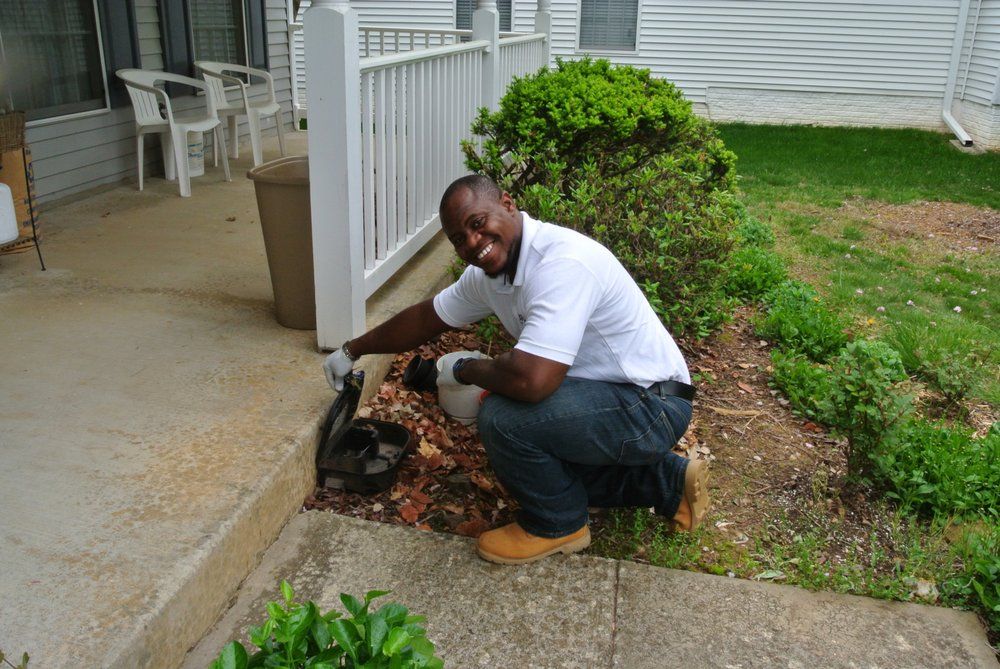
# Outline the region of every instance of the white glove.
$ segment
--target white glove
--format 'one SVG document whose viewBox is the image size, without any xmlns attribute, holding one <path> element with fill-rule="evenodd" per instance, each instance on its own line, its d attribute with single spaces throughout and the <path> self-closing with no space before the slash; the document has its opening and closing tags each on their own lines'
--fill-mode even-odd
<svg viewBox="0 0 1000 669">
<path fill-rule="evenodd" d="M 338 392 L 342 391 L 344 386 L 344 380 L 348 374 L 352 372 L 355 362 L 346 356 L 341 347 L 329 355 L 323 363 L 323 367 L 326 378 L 331 388 Z"/>
</svg>

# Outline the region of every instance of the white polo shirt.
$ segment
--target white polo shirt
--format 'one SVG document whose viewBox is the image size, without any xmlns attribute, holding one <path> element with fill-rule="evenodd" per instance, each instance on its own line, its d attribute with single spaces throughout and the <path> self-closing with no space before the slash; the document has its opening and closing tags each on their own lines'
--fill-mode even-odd
<svg viewBox="0 0 1000 669">
<path fill-rule="evenodd" d="M 535 220 L 521 211 L 523 225 L 519 259 L 512 285 L 502 275 L 492 279 L 480 268 L 469 265 L 458 281 L 435 296 L 433 304 L 440 319 L 454 327 L 462 327 L 494 313 L 517 342 L 514 348 L 570 366 L 567 376 L 648 387 L 657 381 L 674 380 L 690 383 L 688 370 L 680 350 L 647 301 L 640 288 L 610 251 L 595 241 L 575 231 Z"/>
</svg>

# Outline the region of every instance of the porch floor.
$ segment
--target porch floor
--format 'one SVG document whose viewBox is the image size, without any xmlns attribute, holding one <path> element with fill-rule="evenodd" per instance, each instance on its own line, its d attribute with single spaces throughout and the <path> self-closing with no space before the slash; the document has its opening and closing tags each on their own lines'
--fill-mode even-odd
<svg viewBox="0 0 1000 669">
<path fill-rule="evenodd" d="M 130 182 L 48 208 L 42 214 L 42 250 L 49 270 L 41 272 L 34 252 L 0 257 L 0 421 L 0 565 L 0 649 L 11 658 L 27 651 L 37 667 L 174 667 L 228 606 L 237 588 L 313 487 L 316 431 L 333 397 L 323 377 L 314 331 L 288 330 L 277 325 L 252 182 L 244 177 L 251 164 L 247 145 L 227 184 L 220 168 L 206 167 L 206 175 L 192 180 L 192 198 L 179 198 L 176 183 L 149 177 L 142 193 Z M 443 281 L 451 249 L 439 236 L 368 303 L 372 323 L 429 294 Z M 389 360 L 378 356 L 364 359 L 370 374 L 381 378 Z M 306 153 L 306 133 L 290 134 L 290 154 Z M 279 156 L 274 138 L 265 143 L 266 159 Z"/>
</svg>

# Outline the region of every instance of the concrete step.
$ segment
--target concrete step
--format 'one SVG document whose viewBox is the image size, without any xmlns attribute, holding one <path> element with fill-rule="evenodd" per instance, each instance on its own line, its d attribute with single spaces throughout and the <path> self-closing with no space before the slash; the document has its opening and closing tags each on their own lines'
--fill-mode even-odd
<svg viewBox="0 0 1000 669">
<path fill-rule="evenodd" d="M 513 567 L 490 564 L 476 557 L 472 540 L 312 511 L 295 516 L 242 587 L 233 607 L 186 658 L 184 669 L 203 669 L 230 639 L 242 638 L 248 625 L 262 622 L 265 602 L 280 599 L 278 585 L 283 578 L 294 586 L 298 601 L 315 600 L 322 610 L 341 609 L 340 592 L 361 596 L 371 589 L 392 590 L 384 601 L 398 601 L 427 619 L 428 635 L 449 667 L 496 667 L 664 669 L 672 667 L 914 668 L 959 667 L 994 669 L 998 665 L 976 616 L 968 612 L 830 593 L 814 593 L 788 586 L 717 577 L 583 555 L 555 556 L 531 565 Z"/>
</svg>

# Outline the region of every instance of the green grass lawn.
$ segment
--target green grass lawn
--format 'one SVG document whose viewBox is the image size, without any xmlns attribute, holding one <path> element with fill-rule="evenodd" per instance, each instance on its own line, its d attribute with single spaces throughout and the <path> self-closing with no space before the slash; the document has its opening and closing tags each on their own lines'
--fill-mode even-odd
<svg viewBox="0 0 1000 669">
<path fill-rule="evenodd" d="M 779 239 L 777 249 L 789 262 L 792 274 L 813 284 L 834 308 L 851 315 L 858 334 L 883 336 L 916 366 L 921 356 L 934 358 L 967 375 L 968 397 L 1000 405 L 1000 255 L 996 240 L 972 235 L 961 243 L 943 244 L 943 238 L 920 228 L 907 229 L 906 211 L 895 224 L 878 223 L 870 212 L 876 201 L 901 205 L 922 201 L 958 203 L 1000 210 L 1000 152 L 971 156 L 950 146 L 948 135 L 914 130 L 853 129 L 733 124 L 719 126 L 727 146 L 737 154 L 740 185 L 751 213 L 774 227 Z M 923 370 L 926 382 L 935 383 L 929 370 Z"/>
</svg>

